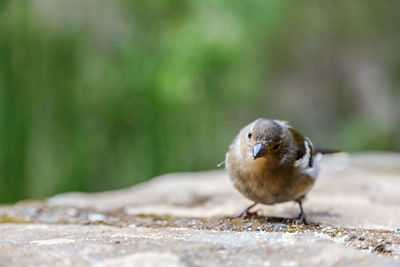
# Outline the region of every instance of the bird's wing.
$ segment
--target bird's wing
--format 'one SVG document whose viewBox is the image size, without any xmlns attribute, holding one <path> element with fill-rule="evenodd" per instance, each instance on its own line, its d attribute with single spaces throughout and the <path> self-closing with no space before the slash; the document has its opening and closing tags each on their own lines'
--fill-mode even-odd
<svg viewBox="0 0 400 267">
<path fill-rule="evenodd" d="M 307 140 L 311 147 L 312 153 L 314 156 L 318 154 L 319 153 L 324 155 L 325 154 L 341 153 L 342 151 L 335 149 L 328 148 L 324 147 L 314 147 L 310 140 L 299 133 L 291 127 L 288 121 L 282 120 L 275 120 L 273 121 L 277 123 L 283 127 L 284 127 L 288 128 L 291 132 L 297 143 L 300 147 L 300 149 L 303 153 L 305 151 L 304 148 L 304 141 Z M 301 156 L 305 154 L 300 152 Z"/>
<path fill-rule="evenodd" d="M 311 141 L 306 137 L 302 135 L 292 128 L 289 128 L 294 140 L 297 151 L 297 155 L 296 160 L 293 165 L 298 168 L 302 172 L 308 175 L 313 178 L 316 178 L 318 173 L 318 167 L 316 163 L 317 153 Z"/>
</svg>

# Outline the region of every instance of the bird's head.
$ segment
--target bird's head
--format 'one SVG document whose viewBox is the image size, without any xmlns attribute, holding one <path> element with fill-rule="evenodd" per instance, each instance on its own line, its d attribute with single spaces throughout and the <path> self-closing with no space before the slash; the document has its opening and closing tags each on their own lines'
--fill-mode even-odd
<svg viewBox="0 0 400 267">
<path fill-rule="evenodd" d="M 258 119 L 248 126 L 247 132 L 243 132 L 244 137 L 243 135 L 242 139 L 250 150 L 250 154 L 254 160 L 261 158 L 274 158 L 276 159 L 281 158 L 282 151 L 282 147 L 286 145 L 284 141 L 285 134 L 285 130 L 280 123 L 274 121 L 261 118 L 262 119 Z"/>
</svg>

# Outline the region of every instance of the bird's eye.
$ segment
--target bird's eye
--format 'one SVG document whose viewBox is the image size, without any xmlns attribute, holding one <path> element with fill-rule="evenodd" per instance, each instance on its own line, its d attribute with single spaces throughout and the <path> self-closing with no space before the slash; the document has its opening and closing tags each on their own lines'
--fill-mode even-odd
<svg viewBox="0 0 400 267">
<path fill-rule="evenodd" d="M 252 133 L 250 131 L 248 134 L 248 135 L 249 140 L 252 136 Z"/>
<path fill-rule="evenodd" d="M 277 150 L 280 148 L 280 143 L 276 144 L 272 147 L 272 150 L 276 151 Z"/>
</svg>

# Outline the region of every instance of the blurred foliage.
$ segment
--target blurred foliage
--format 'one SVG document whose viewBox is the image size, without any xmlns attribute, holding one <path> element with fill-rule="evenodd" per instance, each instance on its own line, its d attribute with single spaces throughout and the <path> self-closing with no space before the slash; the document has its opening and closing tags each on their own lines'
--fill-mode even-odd
<svg viewBox="0 0 400 267">
<path fill-rule="evenodd" d="M 330 1 L 240 0 L 169 0 L 132 0 L 58 0 L 4 1 L 0 3 L 0 202 L 49 196 L 56 193 L 73 190 L 94 191 L 125 187 L 167 172 L 210 169 L 223 160 L 229 143 L 242 126 L 259 117 L 287 119 L 317 144 L 347 150 L 400 150 L 399 130 L 400 68 L 399 2 L 373 1 Z"/>
</svg>

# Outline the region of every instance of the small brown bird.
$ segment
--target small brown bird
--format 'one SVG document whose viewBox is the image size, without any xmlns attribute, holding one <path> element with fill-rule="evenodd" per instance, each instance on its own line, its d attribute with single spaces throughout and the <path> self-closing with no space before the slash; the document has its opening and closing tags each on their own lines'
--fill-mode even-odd
<svg viewBox="0 0 400 267">
<path fill-rule="evenodd" d="M 272 204 L 290 201 L 296 201 L 300 207 L 300 215 L 294 219 L 299 222 L 306 223 L 306 218 L 302 206 L 302 201 L 313 185 L 318 175 L 318 162 L 319 155 L 308 138 L 302 135 L 284 121 L 260 118 L 241 129 L 239 133 L 230 146 L 229 150 L 226 154 L 226 168 L 236 189 L 246 197 L 255 202 L 235 217 L 246 217 L 253 213 L 248 211 L 258 203 L 267 204 Z"/>
</svg>

